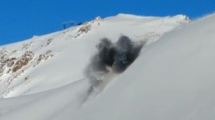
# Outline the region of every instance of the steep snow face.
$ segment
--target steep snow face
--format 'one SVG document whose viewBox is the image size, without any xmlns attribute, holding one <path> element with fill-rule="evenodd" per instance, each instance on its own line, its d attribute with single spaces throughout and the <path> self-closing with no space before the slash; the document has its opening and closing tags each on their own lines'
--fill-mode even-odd
<svg viewBox="0 0 215 120">
<path fill-rule="evenodd" d="M 37 84 L 31 84 L 32 89 L 36 94 L 31 94 L 27 92 L 28 95 L 5 99 L 0 99 L 0 119 L 3 120 L 93 120 L 182 120 L 215 120 L 215 88 L 215 75 L 213 70 L 215 58 L 214 52 L 215 40 L 215 16 L 214 14 L 180 27 L 164 35 L 160 33 L 162 36 L 157 42 L 150 44 L 156 37 L 146 35 L 147 30 L 142 27 L 151 22 L 155 23 L 168 20 L 173 21 L 173 19 L 177 20 L 182 17 L 165 18 L 137 17 L 129 15 L 121 15 L 109 18 L 103 20 L 99 20 L 101 26 L 91 27 L 91 31 L 83 34 L 79 34 L 78 38 L 70 40 L 71 36 L 75 36 L 80 26 L 67 31 L 68 36 L 63 33 L 65 39 L 53 41 L 52 49 L 54 56 L 40 64 L 37 68 L 25 69 L 37 78 L 36 80 L 30 77 L 30 81 L 38 80 Z M 123 73 L 114 77 L 112 81 L 96 96 L 90 93 L 91 85 L 85 78 L 77 80 L 73 75 L 67 75 L 74 77 L 67 80 L 63 79 L 66 85 L 57 85 L 53 76 L 54 81 L 43 81 L 47 79 L 39 78 L 46 69 L 52 72 L 45 74 L 55 76 L 53 68 L 58 68 L 63 71 L 62 67 L 54 65 L 60 64 L 55 60 L 63 60 L 70 57 L 69 61 L 66 60 L 62 62 L 67 65 L 75 66 L 74 63 L 70 63 L 71 60 L 80 58 L 77 63 L 84 63 L 83 67 L 80 71 L 85 70 L 84 66 L 88 64 L 89 60 L 81 59 L 81 57 L 87 58 L 91 58 L 96 52 L 95 46 L 99 43 L 99 39 L 104 37 L 105 36 L 115 42 L 122 32 L 128 34 L 132 39 L 137 41 L 142 40 L 146 40 L 148 44 L 142 50 L 136 61 Z M 85 51 L 77 51 L 84 56 L 70 58 L 71 50 L 84 50 Z M 169 22 L 163 22 L 166 24 L 160 28 L 169 30 Z M 107 31 L 107 35 L 110 30 L 114 31 L 112 36 L 106 36 Z M 8 46 L 8 48 L 14 48 L 23 44 L 21 43 L 17 45 Z M 50 84 L 60 88 L 52 89 Z M 75 70 L 79 68 L 70 67 L 66 70 L 70 69 Z M 43 91 L 44 90 L 43 87 L 48 87 L 49 91 Z M 62 32 L 53 34 L 59 37 Z M 126 24 L 128 29 L 120 29 L 120 27 L 125 28 Z M 39 43 L 46 40 L 44 37 Z M 137 30 L 138 35 L 132 30 Z M 19 91 L 15 86 L 14 91 Z M 78 43 L 73 46 L 70 43 Z M 26 58 L 31 58 L 31 54 Z M 36 92 L 42 91 L 41 94 Z M 105 24 L 106 26 L 100 27 Z M 98 37 L 100 34 L 102 37 Z M 51 69 L 45 68 L 50 67 Z"/>
<path fill-rule="evenodd" d="M 109 84 L 106 90 L 105 90 L 93 100 L 90 103 L 86 104 L 79 110 L 70 115 L 65 112 L 56 119 L 60 119 L 91 120 L 165 120 L 214 120 L 215 118 L 215 87 L 215 76 L 214 72 L 215 60 L 214 50 L 215 42 L 215 15 L 206 17 L 165 35 L 156 43 L 143 49 L 140 56 L 125 73 Z"/>
<path fill-rule="evenodd" d="M 101 20 L 97 19 L 98 23 L 93 21 L 85 25 L 68 30 L 43 37 L 35 43 L 40 44 L 50 37 L 59 38 L 60 40 L 53 40 L 51 47 L 44 47 L 52 50 L 53 56 L 39 64 L 35 68 L 31 67 L 25 69 L 30 75 L 28 84 L 17 78 L 12 81 L 14 88 L 8 96 L 28 94 L 29 95 L 5 99 L 0 99 L 0 120 L 7 120 L 80 120 L 174 120 L 214 120 L 215 116 L 215 96 L 214 94 L 215 76 L 213 68 L 215 59 L 214 51 L 215 41 L 215 14 L 190 23 L 166 34 L 166 32 L 174 29 L 176 25 L 183 23 L 182 21 L 178 22 L 178 18 L 183 18 L 182 16 L 161 18 L 153 17 L 141 17 L 121 14 L 117 16 Z M 83 71 L 89 63 L 89 59 L 96 53 L 96 46 L 99 42 L 99 38 L 108 37 L 115 43 L 121 34 L 129 35 L 134 41 L 145 41 L 147 42 L 136 61 L 123 73 L 114 77 L 112 81 L 96 96 L 91 94 L 91 83 L 84 78 Z M 37 45 L 33 51 L 25 55 L 32 63 L 35 54 L 39 54 Z M 5 47 L 12 48 L 18 49 L 23 43 L 20 43 Z M 151 34 L 151 30 L 155 30 L 162 37 L 158 40 L 157 35 Z M 66 70 L 79 75 L 81 79 L 70 74 Z M 57 79 L 58 75 L 62 74 L 69 77 Z M 51 74 L 52 80 L 43 77 Z M 61 71 L 65 73 L 56 72 L 57 67 Z M 18 77 L 28 74 L 24 72 Z M 7 74 L 3 74 L 5 81 Z M 90 31 L 84 33 L 90 27 Z M 17 54 L 17 56 L 23 55 L 23 53 Z M 149 31 L 144 27 L 148 27 Z M 169 28 L 172 24 L 172 29 Z M 63 62 L 59 63 L 60 59 Z M 23 90 L 23 87 L 28 89 Z M 20 91 L 26 91 L 22 93 Z"/>
<path fill-rule="evenodd" d="M 116 16 L 103 19 L 99 18 L 99 17 L 92 21 L 86 23 L 80 26 L 73 27 L 63 31 L 43 36 L 36 36 L 31 39 L 22 42 L 4 46 L 0 48 L 0 97 L 5 97 L 5 98 L 36 93 L 67 85 L 80 80 L 85 79 L 84 71 L 89 63 L 91 58 L 95 54 L 96 50 L 96 46 L 102 38 L 106 37 L 112 41 L 112 42 L 116 42 L 121 35 L 125 35 L 129 36 L 132 40 L 137 41 L 145 41 L 148 45 L 158 40 L 163 34 L 168 32 L 176 28 L 181 25 L 190 22 L 186 17 L 181 15 L 173 17 L 144 17 L 124 14 L 120 14 Z"/>
</svg>

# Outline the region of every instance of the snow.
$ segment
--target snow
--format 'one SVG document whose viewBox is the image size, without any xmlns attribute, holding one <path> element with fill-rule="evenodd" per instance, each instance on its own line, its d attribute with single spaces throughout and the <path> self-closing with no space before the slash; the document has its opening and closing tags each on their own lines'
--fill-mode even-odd
<svg viewBox="0 0 215 120">
<path fill-rule="evenodd" d="M 91 102 L 80 109 L 80 110 L 68 117 L 65 113 L 60 117 L 64 119 L 89 120 L 101 120 L 99 119 L 108 120 L 132 120 L 130 119 L 141 120 L 145 119 L 150 120 L 171 120 L 175 119 L 180 120 L 188 120 L 192 119 L 197 120 L 212 120 L 215 118 L 214 89 L 215 82 L 214 81 L 214 74 L 213 69 L 215 56 L 213 54 L 215 41 L 214 43 L 215 34 L 214 36 L 215 16 L 210 16 L 194 22 L 178 30 L 176 30 L 165 35 L 157 42 L 143 50 L 141 55 L 139 58 L 125 73 L 115 80 L 97 97 Z"/>
<path fill-rule="evenodd" d="M 159 39 L 162 35 L 185 23 L 189 22 L 188 20 L 178 16 L 161 18 L 159 17 L 145 17 L 122 14 L 119 15 L 103 19 L 98 18 L 89 22 L 88 22 L 81 26 L 73 27 L 63 31 L 58 32 L 43 36 L 34 36 L 32 39 L 2 47 L 6 52 L 6 58 L 14 57 L 18 59 L 26 52 L 31 50 L 34 55 L 30 63 L 26 65 L 22 68 L 16 72 L 9 72 L 13 67 L 9 68 L 4 66 L 3 70 L 4 70 L 3 74 L 0 78 L 0 86 L 2 86 L 2 89 L 0 89 L 0 96 L 5 98 L 36 93 L 46 91 L 54 88 L 58 88 L 84 78 L 83 72 L 86 67 L 89 63 L 91 57 L 95 54 L 96 50 L 96 46 L 101 38 L 107 37 L 113 41 L 117 40 L 119 36 L 126 35 L 137 41 L 147 41 L 148 45 L 152 43 Z M 89 31 L 83 32 L 79 30 L 89 28 Z M 39 62 L 40 56 L 46 56 L 41 60 Z"/>
<path fill-rule="evenodd" d="M 145 17 L 122 14 L 104 19 L 97 19 L 76 27 L 48 35 L 35 37 L 30 40 L 5 46 L 3 46 L 8 52 L 9 56 L 19 56 L 28 51 L 33 51 L 34 57 L 32 61 L 23 68 L 24 72 L 8 73 L 4 72 L 3 76 L 0 76 L 0 85 L 3 86 L 0 91 L 3 98 L 0 99 L 0 120 L 45 120 L 49 119 L 58 120 L 136 120 L 188 120 L 192 119 L 197 120 L 213 120 L 215 117 L 214 74 L 213 69 L 215 57 L 213 54 L 215 42 L 215 21 L 215 15 L 211 15 L 192 22 L 185 16 L 181 15 L 170 17 Z M 114 76 L 111 81 L 105 83 L 103 91 L 92 92 L 92 86 L 84 74 L 84 72 L 96 50 L 96 46 L 101 38 L 106 37 L 114 42 L 122 35 L 126 35 L 136 41 L 145 41 L 147 43 L 142 50 L 138 58 L 126 71 L 121 74 Z M 52 56 L 33 67 L 37 61 L 38 55 L 46 53 L 50 49 Z M 25 43 L 31 43 L 27 50 L 22 47 Z M 80 28 L 90 30 L 86 32 L 80 32 Z M 53 40 L 48 46 L 47 41 L 51 39 Z M 11 53 L 15 49 L 19 52 Z M 16 73 L 17 77 L 13 78 Z M 27 80 L 23 79 L 27 76 Z"/>
<path fill-rule="evenodd" d="M 4 99 L 0 102 L 1 106 L 0 109 L 2 113 L 0 114 L 4 114 L 4 115 L 0 117 L 0 118 L 4 120 L 11 119 L 21 119 L 25 120 L 29 119 L 34 120 L 46 119 L 50 119 L 50 115 L 51 116 L 56 113 L 59 112 L 66 107 L 70 106 L 71 108 L 76 109 L 80 106 L 80 104 L 86 100 L 87 95 L 86 95 L 89 88 L 89 84 L 85 81 L 81 80 L 76 83 L 70 84 L 61 88 L 60 88 L 47 92 L 34 95 L 27 96 L 15 98 L 9 99 L 11 100 Z M 43 106 L 42 108 L 41 110 L 41 106 Z M 6 110 L 8 111 L 3 111 Z"/>
</svg>

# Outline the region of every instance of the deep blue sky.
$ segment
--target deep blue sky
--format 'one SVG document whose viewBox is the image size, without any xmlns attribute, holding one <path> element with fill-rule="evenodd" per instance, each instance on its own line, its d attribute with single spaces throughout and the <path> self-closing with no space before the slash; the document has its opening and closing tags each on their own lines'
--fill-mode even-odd
<svg viewBox="0 0 215 120">
<path fill-rule="evenodd" d="M 173 15 L 178 14 L 185 14 L 191 17 L 191 18 L 195 18 L 215 11 L 215 0 L 0 0 L 0 44 L 4 44 L 14 42 L 32 37 L 34 35 L 39 35 L 48 33 L 56 31 L 62 29 L 62 23 L 66 21 L 75 21 L 77 22 L 82 21 L 86 21 L 92 19 L 97 16 L 102 16 L 102 17 L 114 15 L 118 13 L 128 13 L 140 15 L 161 16 Z"/>
</svg>

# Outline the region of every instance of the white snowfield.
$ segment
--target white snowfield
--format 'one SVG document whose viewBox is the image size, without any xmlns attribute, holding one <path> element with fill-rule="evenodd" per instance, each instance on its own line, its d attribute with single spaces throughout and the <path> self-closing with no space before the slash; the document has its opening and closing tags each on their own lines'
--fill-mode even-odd
<svg viewBox="0 0 215 120">
<path fill-rule="evenodd" d="M 48 35 L 35 37 L 26 41 L 1 47 L 0 56 L 0 120 L 214 120 L 215 118 L 215 72 L 213 71 L 215 56 L 213 52 L 215 48 L 215 15 L 211 15 L 192 22 L 186 16 L 180 15 L 172 17 L 144 17 L 124 14 L 120 14 L 116 16 L 103 19 L 99 18 L 79 26 L 73 27 L 66 30 Z M 103 84 L 104 88 L 97 91 L 92 91 L 92 85 L 84 73 L 92 58 L 97 52 L 96 46 L 102 38 L 108 38 L 115 43 L 121 35 L 125 35 L 136 41 L 145 41 L 146 43 L 137 59 L 128 68 L 125 72 L 112 76 L 110 81 Z"/>
</svg>

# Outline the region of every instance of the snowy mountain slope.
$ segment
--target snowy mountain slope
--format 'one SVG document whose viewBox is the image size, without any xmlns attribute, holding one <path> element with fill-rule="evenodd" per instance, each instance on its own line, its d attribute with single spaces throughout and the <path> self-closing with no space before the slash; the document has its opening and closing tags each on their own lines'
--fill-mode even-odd
<svg viewBox="0 0 215 120">
<path fill-rule="evenodd" d="M 144 17 L 124 14 L 120 14 L 116 16 L 104 19 L 98 18 L 83 25 L 71 28 L 64 31 L 54 33 L 49 35 L 41 36 L 36 36 L 31 39 L 22 42 L 9 45 L 1 47 L 0 52 L 1 61 L 0 62 L 0 97 L 12 97 L 21 95 L 25 95 L 45 91 L 64 86 L 77 81 L 84 79 L 84 71 L 89 63 L 91 58 L 96 52 L 96 46 L 101 38 L 107 37 L 113 41 L 117 40 L 119 36 L 126 35 L 136 41 L 147 41 L 147 45 L 148 44 L 152 43 L 160 38 L 163 34 L 168 32 L 176 28 L 181 25 L 189 22 L 186 16 L 180 15 L 173 17 Z"/>
<path fill-rule="evenodd" d="M 192 79 L 192 74 L 197 73 L 195 67 L 204 67 L 195 65 L 199 62 L 204 62 L 209 59 L 200 59 L 196 62 L 198 55 L 206 55 L 206 58 L 210 56 L 213 44 L 211 40 L 215 36 L 211 33 L 215 32 L 213 26 L 214 17 L 209 17 L 190 24 L 183 26 L 190 22 L 186 17 L 181 15 L 173 17 L 145 17 L 122 14 L 116 16 L 103 19 L 98 18 L 83 25 L 71 28 L 67 30 L 39 37 L 35 37 L 29 40 L 19 43 L 3 46 L 1 52 L 2 60 L 1 64 L 3 71 L 0 79 L 0 89 L 2 97 L 13 97 L 11 98 L 0 98 L 0 120 L 48 120 L 52 119 L 61 120 L 73 119 L 78 120 L 91 120 L 104 119 L 118 120 L 123 119 L 127 120 L 140 119 L 163 119 L 168 120 L 177 119 L 181 120 L 190 116 L 199 117 L 196 115 L 212 115 L 208 106 L 213 104 L 213 98 L 211 89 L 205 89 L 208 87 L 213 86 L 212 81 L 212 72 L 207 82 L 202 81 L 201 74 Z M 92 92 L 92 84 L 88 79 L 84 72 L 91 61 L 91 58 L 95 55 L 97 51 L 96 47 L 102 38 L 106 37 L 113 42 L 117 41 L 121 35 L 126 35 L 135 41 L 145 41 L 146 43 L 143 48 L 138 59 L 124 72 L 113 77 L 111 82 L 105 85 L 104 91 Z M 198 113 L 199 108 L 207 108 L 209 112 L 201 114 Z M 201 41 L 206 35 L 210 42 L 208 43 Z M 17 67 L 15 63 L 19 63 L 22 65 Z M 203 34 L 195 34 L 196 31 Z M 195 48 L 203 48 L 198 51 Z M 205 100 L 204 97 L 212 97 Z M 193 62 L 191 65 L 186 62 Z M 208 66 L 211 62 L 207 61 Z M 199 72 L 204 71 L 201 68 Z M 199 101 L 195 101 L 197 97 Z M 12 71 L 8 72 L 9 68 Z"/>
<path fill-rule="evenodd" d="M 141 55 L 129 69 L 125 73 L 109 84 L 105 91 L 104 91 L 89 103 L 85 104 L 82 108 L 72 114 L 68 113 L 72 111 L 64 112 L 55 119 L 62 119 L 67 120 L 71 119 L 80 120 L 142 120 L 146 119 L 149 120 L 215 120 L 215 103 L 214 88 L 215 84 L 214 63 L 215 57 L 214 52 L 215 40 L 215 15 L 210 16 L 206 17 L 165 35 L 156 43 L 143 49 Z"/>
<path fill-rule="evenodd" d="M 89 96 L 90 88 L 91 84 L 84 79 L 69 83 L 65 86 L 34 94 L 5 99 L 0 99 L 0 119 L 5 120 L 61 120 L 70 120 L 72 119 L 79 120 L 141 120 L 145 119 L 150 120 L 214 120 L 215 114 L 214 78 L 215 78 L 213 69 L 215 58 L 214 52 L 215 38 L 215 15 L 213 14 L 174 30 L 164 35 L 155 43 L 148 46 L 144 46 L 138 59 L 123 73 L 114 78 L 106 87 L 105 89 L 96 96 Z M 98 42 L 89 40 L 93 47 Z M 128 16 L 123 16 L 127 19 Z"/>
</svg>

